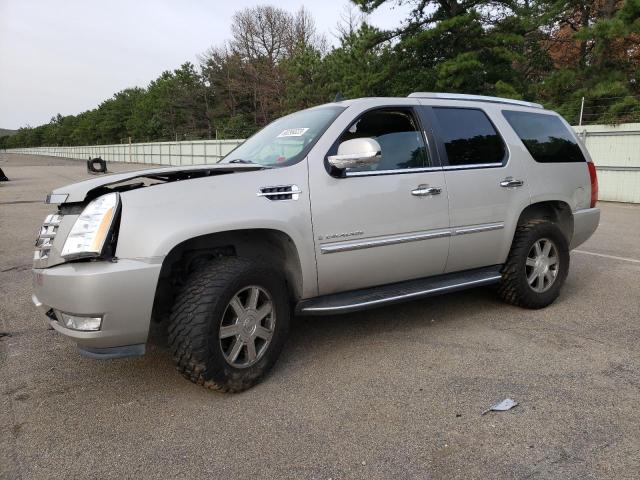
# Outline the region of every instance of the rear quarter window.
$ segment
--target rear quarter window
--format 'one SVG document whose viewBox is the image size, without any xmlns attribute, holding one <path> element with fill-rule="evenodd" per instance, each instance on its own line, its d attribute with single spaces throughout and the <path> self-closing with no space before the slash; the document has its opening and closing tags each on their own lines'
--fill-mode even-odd
<svg viewBox="0 0 640 480">
<path fill-rule="evenodd" d="M 519 111 L 502 110 L 503 115 L 519 137 L 536 162 L 547 163 L 585 162 L 586 160 L 574 137 L 560 118 L 554 115 Z"/>
</svg>

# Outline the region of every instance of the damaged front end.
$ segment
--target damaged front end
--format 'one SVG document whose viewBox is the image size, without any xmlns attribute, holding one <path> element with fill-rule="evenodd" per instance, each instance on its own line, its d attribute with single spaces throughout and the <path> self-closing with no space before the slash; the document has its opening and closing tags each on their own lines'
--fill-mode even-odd
<svg viewBox="0 0 640 480">
<path fill-rule="evenodd" d="M 113 174 L 87 180 L 56 189 L 46 199 L 46 203 L 58 205 L 57 212 L 47 216 L 38 234 L 34 256 L 34 268 L 39 269 L 50 267 L 71 261 L 112 260 L 115 256 L 121 212 L 120 195 L 133 190 L 152 187 L 168 183 L 229 174 L 240 171 L 252 171 L 264 168 L 254 164 L 218 164 L 187 167 L 170 167 L 150 169 Z"/>
<path fill-rule="evenodd" d="M 217 164 L 213 165 L 204 165 L 185 167 L 163 167 L 118 173 L 93 178 L 57 189 L 52 192 L 49 203 L 71 204 L 87 202 L 104 194 L 115 192 L 123 192 L 173 182 L 227 174 L 243 171 L 252 171 L 266 168 L 255 164 Z"/>
</svg>

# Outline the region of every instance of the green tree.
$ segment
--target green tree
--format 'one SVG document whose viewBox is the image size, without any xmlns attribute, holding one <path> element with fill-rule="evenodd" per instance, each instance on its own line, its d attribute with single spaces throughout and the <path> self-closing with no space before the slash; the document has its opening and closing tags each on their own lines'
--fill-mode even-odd
<svg viewBox="0 0 640 480">
<path fill-rule="evenodd" d="M 165 71 L 145 87 L 124 89 L 91 110 L 70 116 L 55 115 L 47 125 L 20 128 L 17 133 L 0 141 L 5 147 L 115 143 L 131 138 L 136 141 L 200 138 L 239 138 L 248 136 L 262 126 L 285 113 L 333 100 L 338 91 L 348 98 L 368 96 L 403 96 L 413 91 L 444 91 L 493 95 L 539 101 L 563 114 L 570 122 L 578 122 L 583 96 L 585 100 L 584 119 L 589 123 L 640 121 L 640 0 L 419 0 L 398 28 L 381 31 L 349 9 L 338 27 L 337 46 L 329 49 L 325 38 L 317 33 L 312 16 L 303 8 L 294 13 L 272 6 L 258 6 L 240 10 L 233 16 L 229 41 L 202 54 L 198 66 L 188 62 L 173 71 Z M 408 0 L 351 0 L 366 14 L 385 4 L 409 4 Z"/>
<path fill-rule="evenodd" d="M 364 22 L 356 31 L 348 32 L 340 38 L 340 45 L 329 53 L 324 59 L 323 67 L 326 72 L 326 83 L 323 91 L 334 94 L 339 91 L 348 98 L 388 95 L 394 70 L 395 62 L 390 45 L 378 41 L 382 32 Z"/>
</svg>

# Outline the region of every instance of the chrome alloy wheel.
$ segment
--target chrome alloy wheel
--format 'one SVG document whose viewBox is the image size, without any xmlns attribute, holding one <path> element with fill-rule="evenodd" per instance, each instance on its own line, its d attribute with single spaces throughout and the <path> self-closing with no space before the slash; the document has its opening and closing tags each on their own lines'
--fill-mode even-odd
<svg viewBox="0 0 640 480">
<path fill-rule="evenodd" d="M 525 270 L 527 281 L 531 289 L 539 294 L 549 290 L 556 280 L 559 270 L 559 262 L 558 251 L 555 244 L 547 238 L 543 238 L 536 241 L 529 250 L 526 261 Z"/>
<path fill-rule="evenodd" d="M 220 345 L 224 356 L 227 363 L 236 368 L 246 368 L 251 366 L 261 359 L 267 350 L 273 336 L 276 318 L 273 302 L 268 292 L 259 286 L 250 286 L 242 289 L 234 295 L 226 307 L 220 327 L 219 333 Z"/>
</svg>

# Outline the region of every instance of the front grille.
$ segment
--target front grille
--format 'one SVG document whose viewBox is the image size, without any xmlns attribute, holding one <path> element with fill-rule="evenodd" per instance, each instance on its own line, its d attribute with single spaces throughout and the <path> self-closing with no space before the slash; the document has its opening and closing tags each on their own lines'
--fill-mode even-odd
<svg viewBox="0 0 640 480">
<path fill-rule="evenodd" d="M 43 260 L 48 258 L 51 249 L 61 221 L 62 221 L 62 215 L 52 214 L 46 217 L 35 244 L 34 261 Z"/>
</svg>

